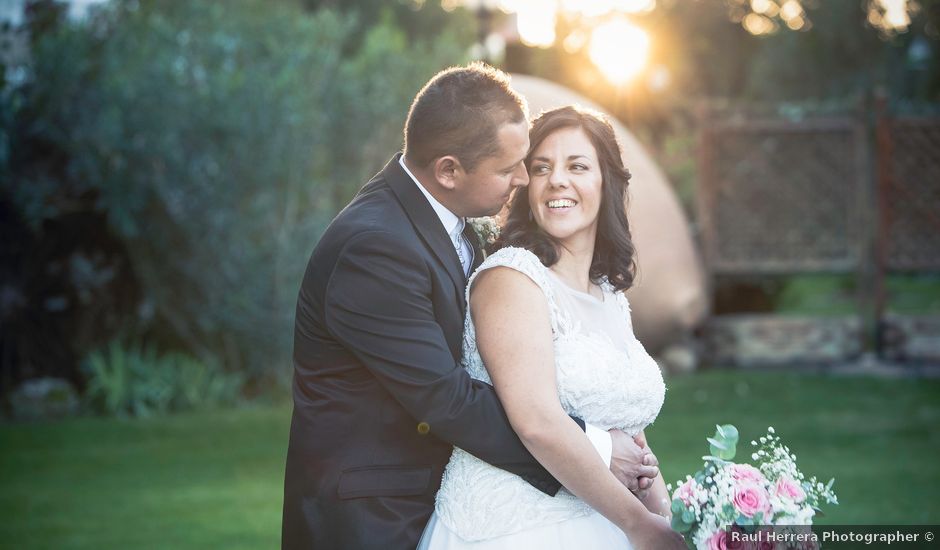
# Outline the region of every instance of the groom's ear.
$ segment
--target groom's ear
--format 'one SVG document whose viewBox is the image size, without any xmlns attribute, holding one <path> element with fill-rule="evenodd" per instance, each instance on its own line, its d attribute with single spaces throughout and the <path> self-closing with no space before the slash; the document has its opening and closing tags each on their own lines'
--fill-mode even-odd
<svg viewBox="0 0 940 550">
<path fill-rule="evenodd" d="M 463 178 L 464 170 L 456 156 L 448 155 L 437 158 L 434 162 L 433 167 L 434 178 L 444 189 L 452 190 L 456 188 L 460 179 Z"/>
</svg>

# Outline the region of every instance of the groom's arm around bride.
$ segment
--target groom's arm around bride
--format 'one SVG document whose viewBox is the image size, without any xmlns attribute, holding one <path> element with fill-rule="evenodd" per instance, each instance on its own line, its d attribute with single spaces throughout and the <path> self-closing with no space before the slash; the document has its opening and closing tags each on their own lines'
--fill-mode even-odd
<svg viewBox="0 0 940 550">
<path fill-rule="evenodd" d="M 460 365 L 465 309 L 464 287 L 469 266 L 462 267 L 459 247 L 464 246 L 476 265 L 483 259 L 475 239 L 451 240 L 452 219 L 497 213 L 513 188 L 528 182 L 522 161 L 529 145 L 524 101 L 510 89 L 505 75 L 482 65 L 442 72 L 418 94 L 406 127 L 406 160 L 417 170 L 427 168 L 424 156 L 436 159 L 426 176 L 442 182 L 440 188 L 422 189 L 398 155 L 370 181 L 330 225 L 311 256 L 298 298 L 294 340 L 294 405 L 286 469 L 282 544 L 283 548 L 414 548 L 431 513 L 444 468 L 454 444 L 490 463 L 518 475 L 543 492 L 554 494 L 561 486 L 527 451 L 511 427 L 492 386 L 471 379 Z M 453 120 L 443 99 L 479 105 L 477 120 Z M 435 146 L 466 154 L 440 153 Z"/>
</svg>

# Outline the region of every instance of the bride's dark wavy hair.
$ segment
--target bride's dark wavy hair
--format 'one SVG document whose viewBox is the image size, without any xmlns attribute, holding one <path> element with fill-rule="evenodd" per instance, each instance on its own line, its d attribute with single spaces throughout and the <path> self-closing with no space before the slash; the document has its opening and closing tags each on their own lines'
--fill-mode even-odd
<svg viewBox="0 0 940 550">
<path fill-rule="evenodd" d="M 525 160 L 526 168 L 531 170 L 532 154 L 548 136 L 561 129 L 578 128 L 585 132 L 597 152 L 602 176 L 602 188 L 598 219 L 598 228 L 589 278 L 596 284 L 606 278 L 617 291 L 629 289 L 633 284 L 636 272 L 635 250 L 626 213 L 627 189 L 631 175 L 623 164 L 620 147 L 611 124 L 603 114 L 572 106 L 567 106 L 542 113 L 533 122 L 530 132 L 530 149 Z M 558 241 L 543 231 L 533 220 L 526 189 L 521 187 L 514 192 L 507 218 L 493 249 L 511 246 L 526 248 L 535 254 L 545 266 L 550 267 L 558 261 Z"/>
</svg>

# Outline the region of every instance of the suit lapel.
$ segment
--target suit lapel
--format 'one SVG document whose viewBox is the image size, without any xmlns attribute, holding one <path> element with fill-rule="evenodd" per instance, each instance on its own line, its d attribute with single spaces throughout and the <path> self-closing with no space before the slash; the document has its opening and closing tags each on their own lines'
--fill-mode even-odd
<svg viewBox="0 0 940 550">
<path fill-rule="evenodd" d="M 457 253 L 438 216 L 411 178 L 399 164 L 400 152 L 389 162 L 383 170 L 384 177 L 402 205 L 417 232 L 445 268 L 458 291 L 459 303 L 462 313 L 465 307 L 463 291 L 466 281 Z"/>
<path fill-rule="evenodd" d="M 463 234 L 473 249 L 473 261 L 471 265 L 470 272 L 471 274 L 477 269 L 484 259 L 484 254 L 480 237 L 473 228 L 471 223 L 468 222 L 464 228 Z"/>
</svg>

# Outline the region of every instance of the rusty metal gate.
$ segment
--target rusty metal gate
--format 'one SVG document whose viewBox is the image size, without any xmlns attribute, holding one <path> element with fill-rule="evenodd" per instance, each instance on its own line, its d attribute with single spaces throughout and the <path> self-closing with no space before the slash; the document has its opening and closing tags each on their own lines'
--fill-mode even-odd
<svg viewBox="0 0 940 550">
<path fill-rule="evenodd" d="M 839 362 L 854 359 L 867 349 L 894 361 L 912 360 L 940 361 L 940 317 L 895 315 L 886 310 L 885 283 L 888 273 L 940 272 L 940 117 L 893 117 L 882 99 L 875 109 L 859 109 L 835 116 L 802 116 L 796 119 L 762 114 L 702 110 L 699 158 L 698 212 L 706 263 L 712 276 L 774 276 L 813 273 L 847 274 L 856 277 L 857 315 L 837 317 L 803 317 L 768 315 L 713 316 L 706 331 L 706 349 L 714 362 L 744 364 L 789 364 L 793 362 Z"/>
<path fill-rule="evenodd" d="M 891 273 L 907 273 L 940 272 L 940 117 L 892 116 L 884 99 L 877 103 L 876 127 L 878 232 L 875 241 L 875 317 L 878 321 L 878 351 L 888 359 L 919 359 L 940 361 L 940 315 L 898 315 L 887 310 L 885 277 Z"/>
</svg>

